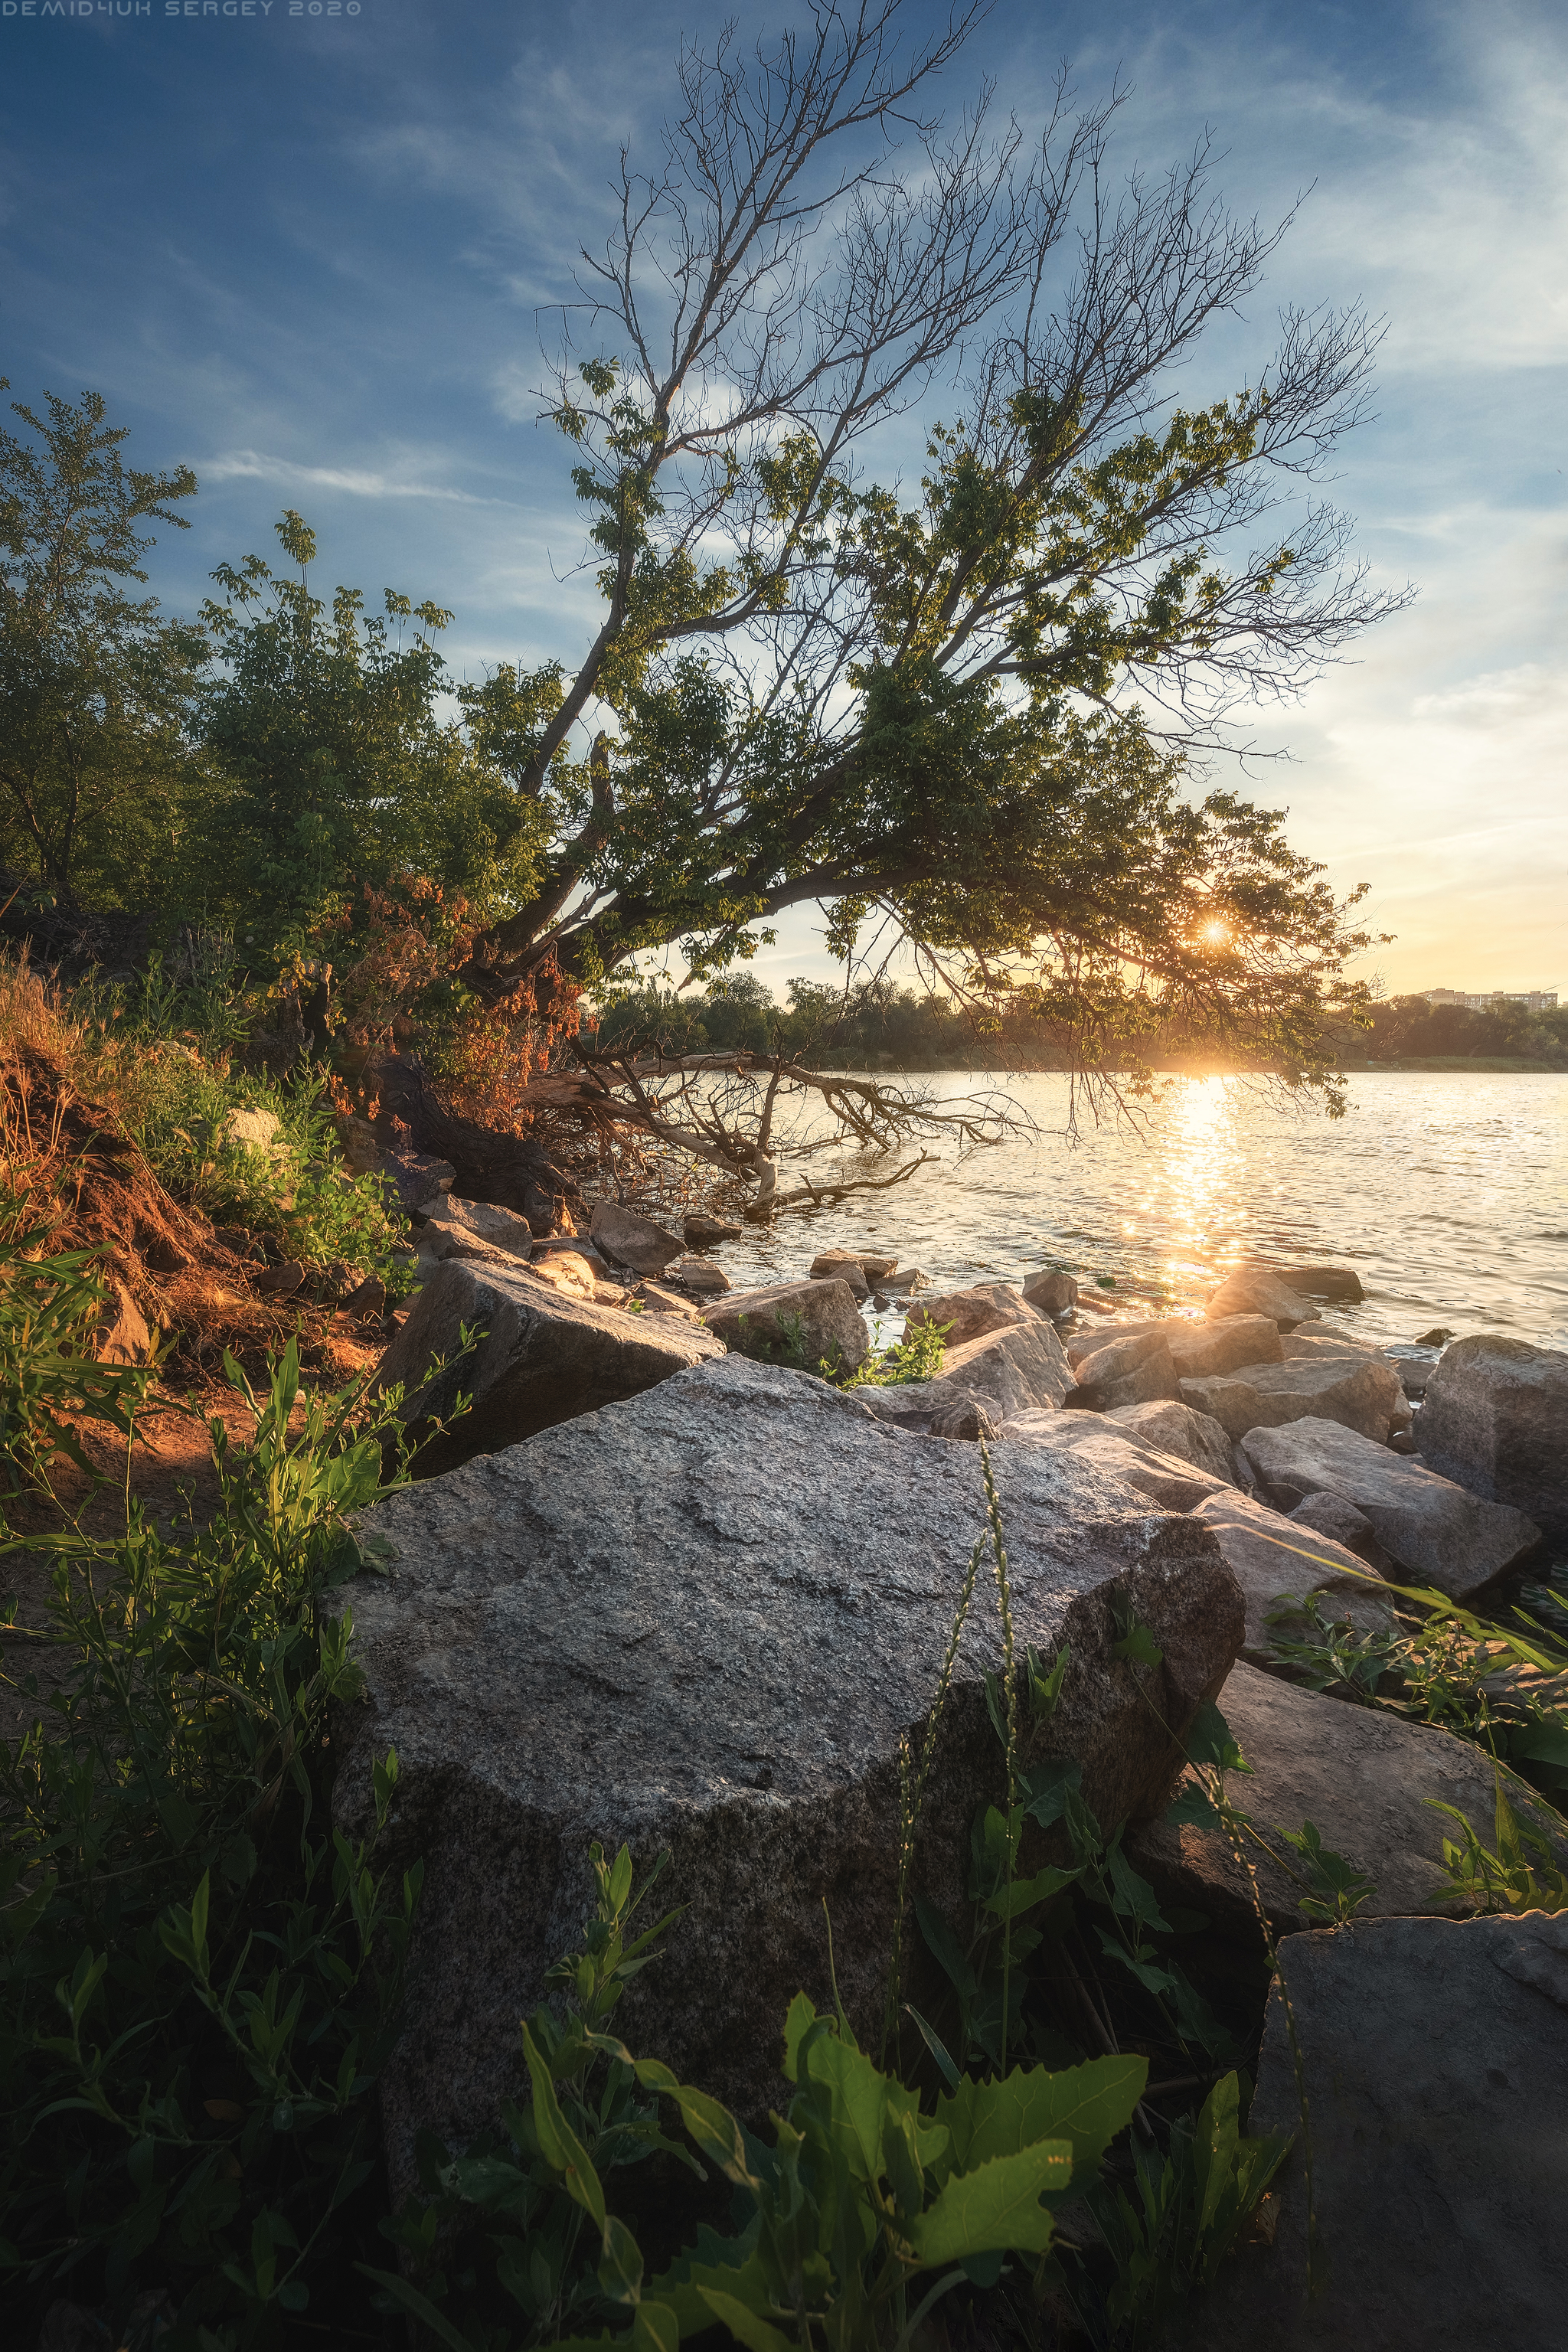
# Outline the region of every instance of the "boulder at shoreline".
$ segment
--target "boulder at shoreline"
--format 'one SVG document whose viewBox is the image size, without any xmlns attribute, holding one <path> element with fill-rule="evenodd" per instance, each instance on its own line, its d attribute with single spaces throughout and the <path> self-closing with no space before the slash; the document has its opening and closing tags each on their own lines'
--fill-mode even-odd
<svg viewBox="0 0 1568 2352">
<path fill-rule="evenodd" d="M 1421 1456 L 1434 1470 L 1489 1499 L 1525 1511 L 1559 1542 L 1568 1538 L 1568 1354 L 1498 1334 L 1487 1333 L 1462 1339 L 1447 1349 L 1426 1380 L 1418 1441 Z"/>
<path fill-rule="evenodd" d="M 669 1850 L 660 1904 L 685 1906 L 660 1960 L 635 1979 L 616 2015 L 616 2032 L 754 2119 L 783 2100 L 776 2065 L 785 2008 L 800 1988 L 830 2011 L 826 1897 L 842 1997 L 857 2033 L 873 2048 L 880 2021 L 897 1869 L 900 1741 L 925 1723 L 984 1500 L 976 1453 L 880 1427 L 858 1402 L 808 1376 L 731 1357 L 394 1496 L 365 1517 L 365 1534 L 391 1546 L 385 1572 L 353 1587 L 353 1655 L 366 1675 L 366 1702 L 343 1712 L 333 1817 L 355 1835 L 373 1815 L 373 1766 L 395 1746 L 401 1769 L 381 1867 L 426 1862 L 410 1957 L 406 2028 L 382 2085 L 395 2199 L 412 2184 L 414 2132 L 427 2127 L 459 2144 L 493 2122 L 502 2096 L 526 2096 L 516 2030 L 591 1906 L 587 1844 L 629 1843 L 639 1869 Z M 1078 1758 L 1085 1799 L 1110 1823 L 1157 1802 L 1196 1706 L 1222 1685 L 1242 1634 L 1242 1601 L 1213 1535 L 1064 1454 L 1000 1443 L 992 1456 L 1006 1530 L 1016 1643 L 1072 1654 L 1056 1714 L 1028 1732 L 1034 1752 Z M 916 1885 L 955 1917 L 966 1915 L 971 1819 L 1001 1785 L 983 1676 L 1003 1656 L 991 1590 L 983 1585 L 972 1608 L 916 1850 Z M 1155 1666 L 1113 1654 L 1130 1610 L 1163 1654 Z"/>
</svg>

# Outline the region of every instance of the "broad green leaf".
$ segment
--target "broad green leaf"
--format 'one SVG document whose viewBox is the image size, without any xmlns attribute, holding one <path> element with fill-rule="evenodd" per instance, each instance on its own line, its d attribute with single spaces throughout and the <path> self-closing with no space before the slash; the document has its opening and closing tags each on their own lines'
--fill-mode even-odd
<svg viewBox="0 0 1568 2352">
<path fill-rule="evenodd" d="M 1106 2057 L 1067 2070 L 1019 2067 L 1002 2079 L 982 2083 L 964 2077 L 954 2094 L 938 2096 L 936 2116 L 950 2131 L 948 2167 L 958 2173 L 1045 2141 L 1068 2141 L 1073 2156 L 1075 2178 L 1096 2169 L 1109 2144 L 1129 2123 L 1148 2079 L 1148 2060 L 1137 2057 Z"/>
<path fill-rule="evenodd" d="M 1047 1867 L 1027 1879 L 1015 1881 L 1010 1887 L 1003 1885 L 984 1907 L 990 1915 L 1002 1921 L 1016 1917 L 1051 1898 L 1082 1876 L 1081 1868 L 1065 1869 Z M 1014 1950 L 1016 1957 L 1018 1947 L 1015 1942 Z"/>
<path fill-rule="evenodd" d="M 680 2331 L 676 2313 L 668 2305 L 651 2301 L 640 2304 L 635 2312 L 630 2340 L 633 2352 L 677 2352 Z"/>
<path fill-rule="evenodd" d="M 1200 1705 L 1184 1744 L 1189 1762 L 1210 1767 L 1219 1771 L 1252 1772 L 1220 1709 L 1210 1701 Z"/>
<path fill-rule="evenodd" d="M 1163 1818 L 1166 1822 L 1177 1826 L 1193 1826 L 1212 1830 L 1223 1830 L 1222 1817 L 1210 1794 L 1196 1775 L 1184 1780 L 1175 1798 L 1166 1809 Z"/>
<path fill-rule="evenodd" d="M 645 2265 L 640 2248 L 629 2229 L 616 2216 L 609 2215 L 605 2224 L 602 2256 L 596 2271 L 600 2284 L 608 2301 L 633 2306 L 638 2305 Z"/>
<path fill-rule="evenodd" d="M 987 2252 L 1046 2252 L 1053 2229 L 1051 2214 L 1039 2202 L 1043 2193 L 1067 2194 L 1074 2168 L 1071 2142 L 1059 2139 L 1038 2143 L 1011 2156 L 1004 2156 L 952 2177 L 923 2214 L 910 2226 L 910 2242 L 921 2267 L 935 2267 Z"/>
<path fill-rule="evenodd" d="M 1026 1769 L 1021 1776 L 1021 1785 L 1024 1791 L 1024 1811 L 1039 1827 L 1049 1828 L 1064 1816 L 1068 1794 L 1078 1792 L 1081 1783 L 1082 1765 L 1079 1759 L 1054 1756 Z"/>
<path fill-rule="evenodd" d="M 732 2294 L 749 2305 L 763 2307 L 769 2298 L 766 2279 L 755 2245 L 760 2225 L 757 2217 L 740 2238 L 721 2238 L 709 2223 L 700 2225 L 693 2246 L 688 2247 L 669 2268 L 648 2283 L 647 2298 L 675 2312 L 682 2336 L 696 2336 L 710 2324 L 711 2315 L 701 2293 L 705 2286 Z"/>
<path fill-rule="evenodd" d="M 699 2291 L 708 2308 L 750 2352 L 795 2352 L 790 2337 L 731 2294 L 707 2286 Z"/>
</svg>

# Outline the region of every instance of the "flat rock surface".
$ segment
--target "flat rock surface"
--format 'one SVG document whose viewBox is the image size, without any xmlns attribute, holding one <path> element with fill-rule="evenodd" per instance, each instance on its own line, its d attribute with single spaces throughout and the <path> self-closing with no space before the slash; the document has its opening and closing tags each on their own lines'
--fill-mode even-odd
<svg viewBox="0 0 1568 2352">
<path fill-rule="evenodd" d="M 699 1325 L 669 1317 L 635 1316 L 560 1289 L 509 1262 L 451 1258 L 435 1267 L 377 1370 L 380 1385 L 405 1384 L 408 1391 L 404 1415 L 410 1423 L 450 1416 L 459 1391 L 472 1396 L 474 1407 L 420 1458 L 425 1472 L 445 1470 L 481 1454 L 518 1444 L 557 1423 L 631 1395 L 722 1351 L 721 1344 Z M 458 1361 L 464 1328 L 484 1333 L 474 1353 Z M 446 1360 L 447 1370 L 431 1379 L 428 1369 L 435 1359 Z"/>
<path fill-rule="evenodd" d="M 1415 1459 L 1399 1455 L 1334 1422 L 1311 1417 L 1280 1428 L 1253 1428 L 1239 1445 L 1266 1498 L 1285 1511 L 1313 1492 L 1339 1493 L 1362 1513 L 1405 1580 L 1431 1585 L 1458 1600 L 1478 1592 L 1535 1549 L 1541 1528 L 1518 1510 L 1488 1501 L 1439 1476 Z"/>
<path fill-rule="evenodd" d="M 1253 1428 L 1280 1425 L 1308 1418 L 1338 1423 L 1382 1444 L 1392 1427 L 1408 1418 L 1408 1408 L 1398 1377 L 1385 1358 L 1356 1352 L 1325 1354 L 1243 1367 L 1226 1373 L 1182 1381 L 1180 1392 L 1184 1402 L 1218 1422 L 1234 1441 Z"/>
<path fill-rule="evenodd" d="M 1194 1507 L 1197 1516 L 1213 1528 L 1243 1592 L 1247 1620 L 1243 1654 L 1258 1666 L 1271 1664 L 1268 1614 L 1292 1596 L 1317 1591 L 1328 1596 L 1334 1618 L 1349 1617 L 1363 1632 L 1390 1632 L 1394 1620 L 1392 1596 L 1379 1594 L 1375 1580 L 1369 1580 L 1365 1562 L 1339 1543 L 1232 1489 L 1210 1496 Z"/>
<path fill-rule="evenodd" d="M 942 1373 L 931 1381 L 909 1384 L 904 1391 L 913 1409 L 935 1411 L 971 1397 L 986 1405 L 999 1421 L 1032 1408 L 1059 1407 L 1072 1382 L 1060 1339 L 1048 1320 L 1025 1309 L 1025 1318 L 945 1349 Z"/>
<path fill-rule="evenodd" d="M 1073 1407 L 1100 1412 L 1145 1402 L 1179 1399 L 1178 1379 L 1166 1340 L 1157 1326 L 1129 1336 L 1116 1338 L 1080 1359 L 1075 1368 L 1078 1384 L 1072 1393 Z"/>
<path fill-rule="evenodd" d="M 1418 1440 L 1421 1455 L 1430 1467 L 1490 1500 L 1512 1506 L 1529 1514 L 1555 1540 L 1568 1539 L 1568 1355 L 1500 1335 L 1482 1334 L 1462 1339 L 1448 1348 L 1426 1380 Z"/>
<path fill-rule="evenodd" d="M 1195 2315 L 1194 2339 L 1215 2352 L 1305 2352 L 1305 2347 L 1351 2347 L 1372 2352 L 1562 2352 L 1568 2310 L 1568 1915 L 1531 1914 L 1466 1921 L 1393 1919 L 1288 1938 L 1279 1953 L 1304 2068 L 1316 2240 L 1309 2280 L 1305 2147 L 1294 2057 L 1278 1990 L 1270 2002 L 1249 2129 L 1297 2132 L 1298 2144 L 1278 2179 L 1281 2210 L 1272 2246 L 1244 2248 Z"/>
<path fill-rule="evenodd" d="M 1270 1317 L 1254 1314 L 1239 1314 L 1214 1321 L 1197 1322 L 1184 1318 L 1166 1326 L 1167 1344 L 1179 1377 L 1196 1378 L 1230 1371 L 1240 1366 L 1282 1361 L 1285 1350 L 1279 1327 Z"/>
<path fill-rule="evenodd" d="M 602 1200 L 594 1205 L 590 1230 L 593 1241 L 607 1257 L 643 1275 L 658 1277 L 670 1262 L 685 1254 L 686 1241 L 643 1214 Z"/>
<path fill-rule="evenodd" d="M 1275 1933 L 1295 1932 L 1312 1924 L 1299 1909 L 1302 1889 L 1289 1874 L 1302 1865 L 1277 1833 L 1315 1824 L 1325 1846 L 1342 1854 L 1373 1882 L 1374 1891 L 1360 1916 L 1391 1916 L 1466 1906 L 1433 1903 L 1442 1888 L 1441 1842 L 1458 1826 L 1428 1801 L 1456 1805 L 1490 1845 L 1495 1810 L 1495 1784 L 1490 1759 L 1473 1743 L 1373 1708 L 1304 1689 L 1239 1663 L 1217 1701 L 1253 1771 L 1227 1776 L 1226 1795 L 1255 1822 L 1278 1861 L 1249 1838 L 1244 1844 Z M 1200 1910 L 1233 1934 L 1259 1937 L 1250 1887 L 1227 1833 L 1218 1828 L 1173 1824 L 1162 1818 L 1131 1832 L 1128 1849 L 1137 1867 L 1173 1903 Z M 1542 1805 L 1532 1817 L 1550 1832 L 1554 1816 Z M 1514 1790 L 1518 1809 L 1530 1810 L 1529 1793 Z"/>
<path fill-rule="evenodd" d="M 395 1746 L 401 1764 L 389 1853 L 426 1863 L 411 1963 L 409 2025 L 384 2088 L 395 2189 L 405 2181 L 417 2124 L 462 2138 L 490 2120 L 499 2096 L 520 2090 L 515 2021 L 540 1999 L 546 1968 L 577 1941 L 589 1900 L 588 1842 L 630 1843 L 639 1865 L 671 1851 L 658 1901 L 686 1906 L 664 1959 L 637 1978 L 616 2013 L 616 2032 L 753 2116 L 782 2095 L 774 2067 L 784 2009 L 797 1989 L 830 2001 L 823 1898 L 831 1912 L 839 1989 L 859 2032 L 878 2024 L 893 1906 L 900 1738 L 924 1723 L 984 1500 L 975 1450 L 889 1431 L 852 1399 L 809 1377 L 731 1357 L 395 1496 L 366 1518 L 394 1549 L 387 1573 L 353 1585 L 353 1653 L 367 1675 L 367 1704 L 342 1716 L 334 1817 L 347 1826 L 367 1817 L 373 1762 Z M 1060 1706 L 1039 1740 L 1083 1760 L 1085 1795 L 1108 1822 L 1136 1814 L 1167 1781 L 1176 1732 L 1227 1672 L 1242 1632 L 1241 1601 L 1212 1535 L 1068 1456 L 1002 1443 L 992 1453 L 1006 1527 L 1017 1643 L 1073 1652 Z M 982 1671 L 1001 1658 L 991 1594 L 979 1591 L 961 1654 L 917 1852 L 917 1880 L 956 1914 L 963 1906 L 972 1813 L 999 1791 L 1002 1759 L 986 1716 Z M 1141 1667 L 1114 1657 L 1113 1593 L 1154 1632 L 1163 1664 Z"/>
<path fill-rule="evenodd" d="M 1001 1430 L 1004 1440 L 1073 1452 L 1109 1476 L 1124 1480 L 1133 1490 L 1172 1511 L 1189 1512 L 1211 1495 L 1234 1492 L 1234 1488 L 1184 1459 L 1154 1447 L 1110 1416 L 1047 1410 L 1031 1410 L 1005 1420 Z"/>
</svg>

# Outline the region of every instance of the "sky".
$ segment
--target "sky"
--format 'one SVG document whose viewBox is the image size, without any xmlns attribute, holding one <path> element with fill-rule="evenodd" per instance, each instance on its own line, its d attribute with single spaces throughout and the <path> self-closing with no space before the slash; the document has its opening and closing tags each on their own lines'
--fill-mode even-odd
<svg viewBox="0 0 1568 2352">
<path fill-rule="evenodd" d="M 540 308 L 570 298 L 575 249 L 602 234 L 620 147 L 646 154 L 674 100 L 679 35 L 706 46 L 731 14 L 748 38 L 789 21 L 790 0 L 642 6 L 598 0 L 0 0 L 0 366 L 16 400 L 100 390 L 139 467 L 192 464 L 201 483 L 187 533 L 164 532 L 148 564 L 165 607 L 194 612 L 217 563 L 276 551 L 270 527 L 288 505 L 316 529 L 322 579 L 430 597 L 456 614 L 442 646 L 456 674 L 574 656 L 596 625 L 563 444 L 539 418 Z M 1247 782 L 1339 887 L 1370 885 L 1363 917 L 1393 938 L 1360 967 L 1389 990 L 1568 988 L 1568 11 L 1551 5 L 1268 0 L 1268 5 L 999 0 L 944 81 L 952 111 L 985 79 L 1028 125 L 1064 58 L 1086 102 L 1122 84 L 1112 164 L 1160 171 L 1213 131 L 1226 197 L 1243 215 L 1300 214 L 1248 314 L 1209 338 L 1181 383 L 1183 398 L 1212 399 L 1258 374 L 1282 306 L 1359 301 L 1385 322 L 1373 417 L 1342 450 L 1333 488 L 1377 583 L 1420 593 L 1292 707 L 1258 712 L 1254 740 L 1284 757 Z M 828 970 L 815 915 L 796 913 L 753 968 L 769 981 Z M 907 430 L 880 454 L 883 478 L 919 469 Z M 936 21 L 928 0 L 909 0 L 912 30 Z"/>
</svg>

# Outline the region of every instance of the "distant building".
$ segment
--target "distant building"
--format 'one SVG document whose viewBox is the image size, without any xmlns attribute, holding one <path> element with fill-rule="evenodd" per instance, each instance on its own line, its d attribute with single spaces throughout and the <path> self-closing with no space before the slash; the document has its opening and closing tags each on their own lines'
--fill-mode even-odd
<svg viewBox="0 0 1568 2352">
<path fill-rule="evenodd" d="M 1557 1009 L 1559 993 L 1554 991 L 1506 992 L 1498 991 L 1483 993 L 1471 993 L 1441 988 L 1421 992 L 1431 1005 L 1458 1005 L 1473 1011 L 1484 1012 L 1500 1003 L 1517 1004 L 1532 1013 L 1542 1013 Z"/>
</svg>

